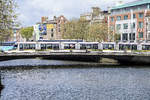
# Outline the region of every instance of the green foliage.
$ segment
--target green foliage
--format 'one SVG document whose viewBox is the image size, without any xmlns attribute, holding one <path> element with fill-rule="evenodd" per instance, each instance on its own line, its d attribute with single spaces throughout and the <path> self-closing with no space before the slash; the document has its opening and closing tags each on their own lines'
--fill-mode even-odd
<svg viewBox="0 0 150 100">
<path fill-rule="evenodd" d="M 79 19 L 74 19 L 70 21 L 64 25 L 62 29 L 63 29 L 63 38 L 66 39 L 83 39 L 87 41 L 97 41 L 101 42 L 102 41 L 106 41 L 108 37 L 108 27 L 106 23 L 97 23 L 91 24 L 86 20 L 82 19 L 78 20 Z"/>
<path fill-rule="evenodd" d="M 96 7 L 92 7 L 93 11 L 92 14 L 93 18 L 94 16 L 98 16 L 99 15 L 101 10 L 99 9 L 101 8 Z"/>
<path fill-rule="evenodd" d="M 6 41 L 10 38 L 12 31 L 13 26 L 17 17 L 15 13 L 16 4 L 14 0 L 0 0 L 0 41 Z"/>
<path fill-rule="evenodd" d="M 121 34 L 117 34 L 117 32 L 114 37 L 115 37 L 115 40 L 116 42 L 121 40 Z"/>
<path fill-rule="evenodd" d="M 22 37 L 27 39 L 27 41 L 32 37 L 33 33 L 33 27 L 25 27 L 27 28 L 22 28 L 20 32 L 22 36 Z"/>
<path fill-rule="evenodd" d="M 66 39 L 85 39 L 86 40 L 87 39 L 88 27 L 89 27 L 88 22 L 84 21 L 86 20 L 80 20 L 74 19 L 70 21 L 64 25 L 63 26 L 62 31 L 63 29 L 62 33 L 63 31 L 63 38 Z"/>
<path fill-rule="evenodd" d="M 89 29 L 88 40 L 91 41 L 96 41 L 100 42 L 107 41 L 108 35 L 108 27 L 106 23 L 94 23 L 96 24 L 92 24 Z"/>
</svg>

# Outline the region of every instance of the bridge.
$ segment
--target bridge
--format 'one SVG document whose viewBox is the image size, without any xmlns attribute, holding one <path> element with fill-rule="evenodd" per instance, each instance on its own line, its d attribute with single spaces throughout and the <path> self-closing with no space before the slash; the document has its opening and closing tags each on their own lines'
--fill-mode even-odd
<svg viewBox="0 0 150 100">
<path fill-rule="evenodd" d="M 150 64 L 150 52 L 116 52 L 118 51 L 114 52 L 105 52 L 99 51 L 83 52 L 62 52 L 58 51 L 53 52 L 43 51 L 37 51 L 35 52 L 18 52 L 4 53 L 0 53 L 0 61 L 8 60 L 19 59 L 38 58 L 49 59 L 70 60 L 74 60 L 89 61 L 99 62 L 102 58 L 108 58 L 116 60 L 121 64 Z"/>
</svg>

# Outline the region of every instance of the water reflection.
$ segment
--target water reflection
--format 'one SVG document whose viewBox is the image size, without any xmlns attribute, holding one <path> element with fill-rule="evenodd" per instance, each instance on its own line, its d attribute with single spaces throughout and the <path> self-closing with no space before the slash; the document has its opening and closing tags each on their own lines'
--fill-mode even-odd
<svg viewBox="0 0 150 100">
<path fill-rule="evenodd" d="M 2 78 L 3 76 L 2 82 L 5 86 L 6 87 L 2 90 L 1 99 L 2 100 L 149 100 L 150 96 L 150 68 L 105 68 L 93 67 L 83 68 L 85 67 L 78 68 L 78 65 L 77 68 L 50 68 L 44 69 L 40 68 L 33 68 L 29 70 L 24 69 L 20 69 L 2 70 Z M 58 65 L 58 62 L 54 62 L 52 63 L 57 63 Z M 43 63 L 43 61 L 40 62 Z"/>
</svg>

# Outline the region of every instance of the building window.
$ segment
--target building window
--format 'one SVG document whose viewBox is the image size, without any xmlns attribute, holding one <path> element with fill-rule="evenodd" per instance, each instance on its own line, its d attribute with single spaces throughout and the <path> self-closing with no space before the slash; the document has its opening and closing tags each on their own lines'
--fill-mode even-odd
<svg viewBox="0 0 150 100">
<path fill-rule="evenodd" d="M 128 39 L 128 34 L 127 33 L 123 33 L 122 35 L 122 39 L 123 41 L 127 41 Z"/>
<path fill-rule="evenodd" d="M 128 29 L 128 23 L 124 24 L 123 23 L 124 29 Z"/>
<path fill-rule="evenodd" d="M 40 37 L 40 39 L 43 39 L 43 37 Z"/>
<path fill-rule="evenodd" d="M 143 38 L 143 32 L 139 32 L 139 38 Z"/>
<path fill-rule="evenodd" d="M 120 41 L 121 39 L 121 34 L 115 34 L 115 40 Z"/>
<path fill-rule="evenodd" d="M 129 36 L 130 41 L 131 40 L 135 40 L 135 33 L 130 33 Z"/>
<path fill-rule="evenodd" d="M 121 20 L 121 16 L 117 16 L 117 21 L 120 21 Z"/>
<path fill-rule="evenodd" d="M 132 26 L 133 29 L 135 29 L 135 23 L 133 23 Z"/>
<path fill-rule="evenodd" d="M 119 30 L 121 29 L 121 24 L 117 24 L 117 25 L 116 29 Z"/>
<path fill-rule="evenodd" d="M 114 21 L 114 17 L 111 17 L 111 21 L 113 22 Z"/>
<path fill-rule="evenodd" d="M 148 31 L 148 40 L 150 40 L 150 33 Z"/>
<path fill-rule="evenodd" d="M 143 22 L 139 22 L 139 28 L 143 28 Z"/>
<path fill-rule="evenodd" d="M 53 37 L 53 35 L 55 34 L 51 33 L 51 37 Z"/>
<path fill-rule="evenodd" d="M 139 13 L 139 18 L 143 18 L 144 14 L 143 13 Z"/>
<path fill-rule="evenodd" d="M 58 28 L 58 32 L 61 32 L 61 30 L 62 29 Z"/>
<path fill-rule="evenodd" d="M 60 24 L 57 26 L 60 27 Z"/>
<path fill-rule="evenodd" d="M 136 14 L 133 14 L 133 19 L 137 18 L 136 17 Z"/>
<path fill-rule="evenodd" d="M 149 5 L 148 3 L 147 8 L 150 9 L 150 4 Z"/>
<path fill-rule="evenodd" d="M 125 15 L 124 18 L 124 20 L 128 20 L 128 15 Z"/>
<path fill-rule="evenodd" d="M 52 27 L 51 32 L 53 32 L 54 31 Z"/>
<path fill-rule="evenodd" d="M 114 30 L 114 26 L 110 26 L 110 29 L 113 30 Z"/>
<path fill-rule="evenodd" d="M 18 30 L 14 30 L 14 33 L 18 32 L 16 31 Z"/>
</svg>

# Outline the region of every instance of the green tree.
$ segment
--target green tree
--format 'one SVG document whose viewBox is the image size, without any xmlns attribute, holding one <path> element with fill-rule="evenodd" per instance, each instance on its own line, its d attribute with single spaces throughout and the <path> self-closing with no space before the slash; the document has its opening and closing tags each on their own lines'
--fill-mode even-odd
<svg viewBox="0 0 150 100">
<path fill-rule="evenodd" d="M 117 42 L 121 40 L 121 34 L 119 34 L 115 33 L 114 37 L 114 41 Z"/>
<path fill-rule="evenodd" d="M 109 40 L 108 39 L 108 27 L 106 23 L 95 23 L 91 25 L 89 29 L 88 38 L 89 41 L 96 41 L 101 42 Z"/>
<path fill-rule="evenodd" d="M 22 28 L 20 32 L 23 38 L 27 38 L 26 39 L 28 42 L 31 37 L 32 37 L 33 33 L 33 27 L 25 27 L 27 28 Z"/>
<path fill-rule="evenodd" d="M 90 26 L 88 21 L 83 19 L 83 20 L 79 19 L 81 20 L 78 20 L 77 27 L 78 32 L 77 30 L 78 35 L 80 38 L 81 39 L 87 40 L 88 36 L 89 28 Z"/>
<path fill-rule="evenodd" d="M 63 34 L 63 38 L 66 39 L 82 39 L 87 40 L 87 35 L 89 27 L 89 25 L 87 21 L 85 20 L 72 19 L 72 20 L 63 25 L 62 28 L 63 32 L 62 30 Z"/>
<path fill-rule="evenodd" d="M 63 38 L 66 39 L 83 39 L 87 41 L 91 41 L 92 42 L 97 41 L 99 42 L 108 41 L 108 37 L 110 37 L 112 38 L 112 34 L 111 36 L 109 36 L 108 32 L 109 34 L 108 24 L 104 22 L 96 23 L 90 23 L 89 21 L 82 19 L 74 19 L 70 21 L 64 25 L 62 29 L 64 30 L 63 33 Z"/>
<path fill-rule="evenodd" d="M 74 19 L 70 21 L 69 21 L 65 24 L 62 26 L 62 30 L 63 34 L 62 34 L 64 39 L 71 39 L 76 38 L 75 32 L 76 28 L 77 21 L 78 20 Z"/>
<path fill-rule="evenodd" d="M 13 26 L 14 28 L 14 24 L 16 20 L 17 16 L 15 12 L 15 8 L 17 7 L 16 4 L 15 0 L 0 0 L 0 41 L 6 41 L 10 38 L 12 31 Z"/>
</svg>

